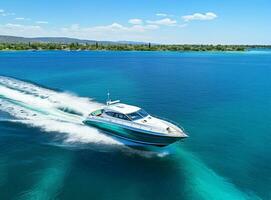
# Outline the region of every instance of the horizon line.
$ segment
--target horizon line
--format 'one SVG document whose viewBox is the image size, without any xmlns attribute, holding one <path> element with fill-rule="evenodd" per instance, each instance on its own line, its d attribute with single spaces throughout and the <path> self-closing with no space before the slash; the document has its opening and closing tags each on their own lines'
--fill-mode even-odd
<svg viewBox="0 0 271 200">
<path fill-rule="evenodd" d="M 70 39 L 81 40 L 97 42 L 109 42 L 120 43 L 127 42 L 142 43 L 149 44 L 147 43 L 158 45 L 228 45 L 235 46 L 233 45 L 256 46 L 271 46 L 271 44 L 265 44 L 245 43 L 247 44 L 241 43 L 235 43 L 237 44 L 230 43 L 226 44 L 228 43 L 171 43 L 153 42 L 147 41 L 129 40 L 102 40 L 88 39 L 76 37 L 58 36 L 37 36 L 31 37 L 27 36 L 11 35 L 0 35 L 0 37 L 15 37 L 27 39 L 33 39 L 46 38 L 50 39 L 51 38 L 57 38 Z"/>
</svg>

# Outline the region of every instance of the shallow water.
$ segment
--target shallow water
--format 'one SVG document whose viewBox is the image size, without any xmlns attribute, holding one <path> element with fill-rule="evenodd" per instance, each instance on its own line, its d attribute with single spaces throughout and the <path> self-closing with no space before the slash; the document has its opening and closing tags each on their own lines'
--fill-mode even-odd
<svg viewBox="0 0 271 200">
<path fill-rule="evenodd" d="M 242 53 L 188 53 L 166 52 L 71 52 L 46 51 L 42 52 L 0 52 L 0 199 L 155 199 L 271 199 L 271 136 L 270 132 L 271 124 L 271 51 L 253 51 Z M 118 140 L 97 129 L 84 126 L 81 122 L 88 113 L 98 107 L 105 101 L 108 89 L 113 99 L 120 99 L 124 102 L 141 106 L 151 114 L 170 119 L 182 124 L 190 136 L 187 140 L 162 148 L 135 148 L 133 144 Z"/>
</svg>

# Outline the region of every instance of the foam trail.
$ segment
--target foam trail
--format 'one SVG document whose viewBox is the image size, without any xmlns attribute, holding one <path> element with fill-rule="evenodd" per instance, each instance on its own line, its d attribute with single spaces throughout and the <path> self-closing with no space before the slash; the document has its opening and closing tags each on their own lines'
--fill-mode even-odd
<svg viewBox="0 0 271 200">
<path fill-rule="evenodd" d="M 67 93 L 62 93 L 42 88 L 38 86 L 10 78 L 0 76 L 0 98 L 1 110 L 5 111 L 12 115 L 18 119 L 24 119 L 19 122 L 41 128 L 45 131 L 54 131 L 71 134 L 67 141 L 77 140 L 83 142 L 96 142 L 108 144 L 119 144 L 119 142 L 101 133 L 96 128 L 87 127 L 82 124 L 82 120 L 92 111 L 103 105 L 90 100 L 92 99 L 78 97 Z M 74 112 L 65 112 L 68 110 Z M 79 112 L 82 116 L 78 115 Z"/>
<path fill-rule="evenodd" d="M 88 115 L 90 110 L 94 110 L 98 107 L 102 105 L 102 104 L 92 101 L 92 99 L 79 97 L 69 93 L 58 92 L 51 90 L 29 83 L 15 79 L 7 77 L 0 76 L 0 84 L 12 90 L 12 91 L 16 91 L 20 92 L 14 95 L 19 95 L 15 97 L 21 98 L 20 97 L 20 93 L 25 94 L 29 95 L 26 97 L 32 97 L 27 99 L 25 100 L 29 102 L 30 103 L 34 103 L 34 102 L 38 103 L 39 106 L 42 101 L 42 105 L 52 106 L 59 107 L 57 106 L 64 107 L 74 109 L 86 116 Z"/>
<path fill-rule="evenodd" d="M 219 199 L 220 200 L 257 200 L 261 198 L 251 194 L 247 194 L 237 189 L 232 183 L 228 181 L 224 178 L 216 174 L 213 170 L 209 168 L 194 155 L 184 149 L 178 148 L 176 151 L 180 165 L 184 170 L 185 177 L 187 175 L 186 182 L 187 192 L 191 195 L 191 199 L 198 199 L 215 200 Z"/>
<path fill-rule="evenodd" d="M 69 144 L 76 143 L 91 143 L 115 146 L 125 153 L 132 154 L 137 154 L 141 156 L 149 157 L 158 156 L 162 157 L 168 154 L 167 152 L 151 152 L 133 149 L 126 146 L 121 141 L 104 134 L 94 127 L 85 126 L 82 122 L 89 113 L 103 106 L 103 104 L 98 103 L 89 98 L 84 98 L 68 93 L 54 91 L 36 85 L 12 78 L 0 76 L 0 110 L 8 113 L 17 119 L 12 121 L 25 124 L 33 127 L 37 127 L 47 132 L 55 132 L 66 133 L 67 135 L 65 142 Z"/>
<path fill-rule="evenodd" d="M 72 157 L 68 156 L 62 156 L 56 156 L 52 159 L 50 157 L 51 161 L 45 170 L 41 172 L 41 177 L 40 175 L 39 180 L 34 187 L 23 193 L 19 199 L 22 200 L 34 200 L 38 199 L 41 200 L 56 199 L 59 192 L 64 184 L 65 178 L 68 172 L 71 165 Z"/>
</svg>

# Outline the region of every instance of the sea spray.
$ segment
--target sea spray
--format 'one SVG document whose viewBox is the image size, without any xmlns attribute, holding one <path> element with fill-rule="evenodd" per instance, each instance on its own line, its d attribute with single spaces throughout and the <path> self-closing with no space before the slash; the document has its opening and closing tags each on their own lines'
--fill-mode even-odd
<svg viewBox="0 0 271 200">
<path fill-rule="evenodd" d="M 118 144 L 118 142 L 101 133 L 96 128 L 87 127 L 82 124 L 82 121 L 88 113 L 100 107 L 101 104 L 94 102 L 87 98 L 78 97 L 70 94 L 53 91 L 48 89 L 44 89 L 39 86 L 10 78 L 0 77 L 0 109 L 10 114 L 18 119 L 22 119 L 19 122 L 35 127 L 41 128 L 45 131 L 51 131 L 66 133 L 70 134 L 70 136 L 67 140 L 69 141 L 82 139 L 82 142 L 93 142 Z M 75 114 L 66 112 L 68 110 L 74 110 Z M 58 108 L 66 108 L 64 112 Z M 78 113 L 82 113 L 83 116 L 78 116 Z"/>
<path fill-rule="evenodd" d="M 46 132 L 53 132 L 66 133 L 68 137 L 66 137 L 66 142 L 77 142 L 88 143 L 119 144 L 118 142 L 107 136 L 99 132 L 99 130 L 94 128 L 85 126 L 81 122 L 82 118 L 78 118 L 77 116 L 70 116 L 67 114 L 54 114 L 54 112 L 50 111 L 45 112 L 41 111 L 41 108 L 36 108 L 32 106 L 29 109 L 29 105 L 25 106 L 21 103 L 17 104 L 4 100 L 0 100 L 2 104 L 2 109 L 5 110 L 18 119 L 16 120 L 11 120 L 14 122 L 21 123 L 32 127 L 36 127 L 41 129 Z"/>
<path fill-rule="evenodd" d="M 36 105 L 36 104 L 43 107 L 50 107 L 59 108 L 56 110 L 72 110 L 85 116 L 87 116 L 91 110 L 94 110 L 103 105 L 94 101 L 90 98 L 83 97 L 79 97 L 73 94 L 65 92 L 60 92 L 48 89 L 34 84 L 8 77 L 0 76 L 0 85 L 4 91 L 0 91 L 0 95 L 5 93 L 5 94 L 10 96 L 14 100 L 18 99 L 20 100 L 24 100 L 24 102 L 29 103 Z"/>
<path fill-rule="evenodd" d="M 103 104 L 98 103 L 88 98 L 79 97 L 73 94 L 51 90 L 37 85 L 12 78 L 0 76 L 0 110 L 8 113 L 18 120 L 13 120 L 13 122 L 25 124 L 25 125 L 39 128 L 46 132 L 52 132 L 63 133 L 67 136 L 63 142 L 69 145 L 70 144 L 86 143 L 99 144 L 99 148 L 105 145 L 110 145 L 126 154 L 135 154 L 149 158 L 154 156 L 163 157 L 169 154 L 166 150 L 158 151 L 143 150 L 131 148 L 125 145 L 127 142 L 107 135 L 98 129 L 93 127 L 85 126 L 82 122 L 88 114 L 96 109 L 100 108 Z"/>
</svg>

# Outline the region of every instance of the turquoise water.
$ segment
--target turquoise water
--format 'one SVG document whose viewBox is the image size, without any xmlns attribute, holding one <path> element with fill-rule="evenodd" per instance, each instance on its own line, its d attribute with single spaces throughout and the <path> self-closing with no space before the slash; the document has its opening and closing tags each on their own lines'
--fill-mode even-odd
<svg viewBox="0 0 271 200">
<path fill-rule="evenodd" d="M 0 199 L 184 199 L 219 199 L 271 199 L 271 85 L 271 51 L 253 51 L 242 53 L 188 53 L 166 52 L 73 52 L 46 51 L 42 52 L 0 52 Z M 142 107 L 150 113 L 180 123 L 186 130 L 190 137 L 184 141 L 162 148 L 136 148 L 131 144 L 116 139 L 97 129 L 83 126 L 80 122 L 89 111 L 105 101 L 109 89 L 113 98 Z"/>
</svg>

